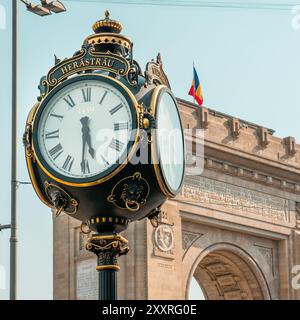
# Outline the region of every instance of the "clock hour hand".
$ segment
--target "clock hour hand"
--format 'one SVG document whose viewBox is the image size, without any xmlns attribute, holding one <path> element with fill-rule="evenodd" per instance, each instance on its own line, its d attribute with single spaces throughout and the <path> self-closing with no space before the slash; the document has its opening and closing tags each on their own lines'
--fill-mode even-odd
<svg viewBox="0 0 300 320">
<path fill-rule="evenodd" d="M 80 119 L 82 126 L 82 133 L 83 145 L 87 144 L 89 149 L 90 150 L 88 150 L 92 158 L 96 157 L 95 156 L 95 151 L 92 147 L 91 144 L 91 140 L 89 124 L 89 119 L 88 117 L 84 117 Z"/>
</svg>

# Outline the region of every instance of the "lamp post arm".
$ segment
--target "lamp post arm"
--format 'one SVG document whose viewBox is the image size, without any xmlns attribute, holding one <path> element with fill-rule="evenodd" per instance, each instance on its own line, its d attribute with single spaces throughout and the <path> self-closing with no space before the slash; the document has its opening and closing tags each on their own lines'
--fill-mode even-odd
<svg viewBox="0 0 300 320">
<path fill-rule="evenodd" d="M 5 229 L 10 229 L 11 227 L 11 225 L 9 224 L 5 225 L 1 225 L 0 223 L 0 231 L 1 231 Z"/>
</svg>

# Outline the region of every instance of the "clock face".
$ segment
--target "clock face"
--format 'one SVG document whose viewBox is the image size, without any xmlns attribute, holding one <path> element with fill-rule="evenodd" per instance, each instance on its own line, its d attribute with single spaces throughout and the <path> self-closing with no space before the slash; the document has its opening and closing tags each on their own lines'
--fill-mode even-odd
<svg viewBox="0 0 300 320">
<path fill-rule="evenodd" d="M 136 126 L 136 116 L 133 112 L 133 104 L 125 90 L 121 85 L 116 85 L 115 81 L 99 76 L 94 75 L 74 78 L 66 81 L 64 85 L 48 99 L 39 116 L 37 127 L 37 140 L 39 152 L 48 169 L 53 172 L 55 176 L 61 176 L 71 180 L 92 181 L 96 177 L 104 176 L 120 165 L 125 158 L 134 138 L 134 130 Z"/>
<path fill-rule="evenodd" d="M 185 169 L 184 137 L 180 118 L 175 98 L 172 95 L 169 90 L 163 90 L 159 98 L 156 108 L 157 130 L 156 137 L 157 135 L 157 149 L 159 165 L 165 182 L 168 188 L 168 191 L 172 194 L 176 194 L 180 188 L 183 180 Z"/>
</svg>

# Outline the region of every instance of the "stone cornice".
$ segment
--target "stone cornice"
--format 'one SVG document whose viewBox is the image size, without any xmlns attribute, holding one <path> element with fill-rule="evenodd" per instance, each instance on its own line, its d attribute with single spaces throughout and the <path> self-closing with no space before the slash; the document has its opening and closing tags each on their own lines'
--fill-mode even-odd
<svg viewBox="0 0 300 320">
<path fill-rule="evenodd" d="M 276 161 L 253 154 L 245 152 L 229 147 L 211 142 L 205 140 L 205 147 L 204 152 L 205 156 L 209 156 L 232 163 L 234 165 L 240 165 L 245 167 L 263 172 L 267 174 L 273 174 L 273 176 L 276 171 L 276 175 L 284 179 L 284 178 L 292 180 L 300 183 L 300 167 L 292 164 Z"/>
<path fill-rule="evenodd" d="M 209 112 L 209 114 L 215 117 L 230 119 L 234 118 L 233 116 L 223 113 L 207 107 L 205 107 Z M 177 98 L 177 100 L 179 104 L 184 106 L 195 110 L 195 111 L 199 110 L 199 106 L 189 102 L 183 99 L 179 98 Z M 240 120 L 242 124 L 255 129 L 261 128 L 261 126 L 245 120 L 239 119 Z M 269 134 L 273 135 L 275 132 L 275 130 L 268 128 L 267 129 L 269 133 Z"/>
<path fill-rule="evenodd" d="M 237 168 L 240 167 L 252 172 L 255 178 L 257 172 L 268 178 L 266 183 L 272 185 L 271 181 L 283 181 L 280 184 L 285 190 L 288 186 L 289 191 L 298 192 L 298 183 L 300 186 L 300 145 L 296 145 L 294 137 L 287 137 L 283 139 L 273 136 L 274 131 L 227 115 L 204 107 L 200 108 L 184 100 L 178 99 L 180 111 L 185 129 L 202 129 L 204 133 L 204 156 L 222 162 L 226 163 Z M 246 179 L 253 179 L 249 175 Z M 276 183 L 272 184 L 276 186 Z"/>
<path fill-rule="evenodd" d="M 204 164 L 205 169 L 217 171 L 224 174 L 239 177 L 239 178 L 255 182 L 264 185 L 271 187 L 277 188 L 285 191 L 290 192 L 297 194 L 300 194 L 300 184 L 292 180 L 283 179 L 280 177 L 273 174 L 267 174 L 261 171 L 244 167 L 240 165 L 236 165 L 225 161 L 220 161 L 219 159 L 215 159 L 207 157 L 205 157 Z"/>
</svg>

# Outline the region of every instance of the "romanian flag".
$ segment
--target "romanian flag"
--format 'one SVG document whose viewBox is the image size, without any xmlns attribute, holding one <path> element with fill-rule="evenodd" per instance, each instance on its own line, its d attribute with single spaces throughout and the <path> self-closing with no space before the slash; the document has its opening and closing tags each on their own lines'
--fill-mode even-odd
<svg viewBox="0 0 300 320">
<path fill-rule="evenodd" d="M 196 100 L 200 107 L 203 103 L 203 98 L 202 91 L 198 75 L 194 66 L 193 67 L 193 80 L 192 85 L 189 91 L 189 95 L 193 96 L 195 100 Z"/>
</svg>

